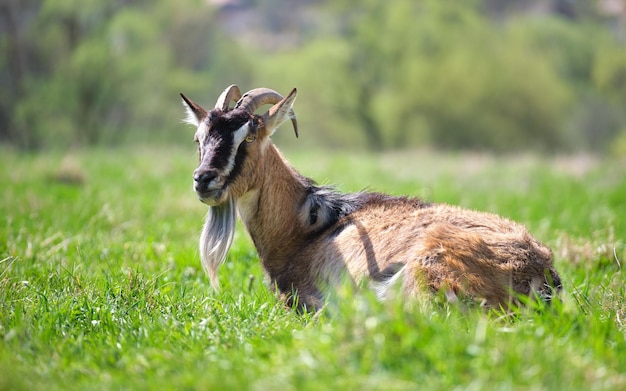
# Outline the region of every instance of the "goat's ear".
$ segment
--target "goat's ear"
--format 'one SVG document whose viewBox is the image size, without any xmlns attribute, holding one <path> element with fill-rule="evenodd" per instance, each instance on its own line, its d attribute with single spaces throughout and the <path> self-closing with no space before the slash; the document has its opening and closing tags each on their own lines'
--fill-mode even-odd
<svg viewBox="0 0 626 391">
<path fill-rule="evenodd" d="M 207 116 L 207 111 L 205 110 L 194 102 L 187 98 L 184 94 L 180 93 L 187 113 L 187 117 L 183 120 L 184 122 L 197 127 Z"/>
<path fill-rule="evenodd" d="M 297 89 L 293 88 L 289 94 L 269 109 L 265 115 L 265 127 L 269 134 L 270 137 L 274 132 L 282 123 L 288 119 L 290 119 L 293 125 L 296 137 L 298 137 L 298 130 L 296 117 L 292 107 L 297 95 Z"/>
</svg>

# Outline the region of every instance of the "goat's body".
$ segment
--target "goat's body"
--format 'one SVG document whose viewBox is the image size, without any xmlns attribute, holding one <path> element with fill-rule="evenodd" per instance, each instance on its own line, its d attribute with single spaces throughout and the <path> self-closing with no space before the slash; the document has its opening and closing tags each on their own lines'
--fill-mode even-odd
<svg viewBox="0 0 626 391">
<path fill-rule="evenodd" d="M 545 299 L 551 296 L 551 286 L 561 283 L 552 267 L 551 251 L 533 238 L 523 226 L 493 214 L 477 212 L 443 204 L 429 204 L 413 198 L 395 197 L 375 193 L 337 194 L 326 188 L 315 186 L 287 165 L 274 147 L 269 145 L 265 159 L 272 161 L 272 170 L 261 185 L 240 198 L 237 203 L 239 214 L 254 242 L 264 267 L 274 285 L 288 297 L 297 292 L 299 304 L 317 308 L 323 301 L 323 287 L 337 283 L 346 277 L 358 284 L 369 281 L 378 289 L 379 296 L 384 297 L 389 286 L 399 279 L 405 294 L 411 297 L 427 291 L 444 291 L 449 299 L 453 300 L 460 296 L 483 300 L 489 306 L 507 306 L 515 294 L 530 295 L 533 291 Z M 266 201 L 277 198 L 276 192 L 289 194 L 291 199 L 299 201 L 286 205 Z"/>
<path fill-rule="evenodd" d="M 234 84 L 221 94 L 213 110 L 207 111 L 183 96 L 188 112 L 188 121 L 197 127 L 195 139 L 199 146 L 200 164 L 194 172 L 194 189 L 200 200 L 208 204 L 210 208 L 200 241 L 201 258 L 213 283 L 217 284 L 216 273 L 230 246 L 235 223 L 235 207 L 253 240 L 264 268 L 272 284 L 291 302 L 311 309 L 323 305 L 325 289 L 346 278 L 359 285 L 369 283 L 381 298 L 386 297 L 391 286 L 399 285 L 406 296 L 416 296 L 426 291 L 442 291 L 449 300 L 456 301 L 459 297 L 482 300 L 488 307 L 506 307 L 520 295 L 535 296 L 548 300 L 562 285 L 553 265 L 551 251 L 532 237 L 523 226 L 492 214 L 477 212 L 443 204 L 429 204 L 415 198 L 397 197 L 374 193 L 339 194 L 330 188 L 317 186 L 288 165 L 268 138 L 282 122 L 291 119 L 297 136 L 297 124 L 292 107 L 296 94 L 295 88 L 286 98 L 269 89 L 254 89 L 243 95 Z M 274 105 L 263 115 L 253 114 L 258 106 L 268 103 Z M 231 100 L 238 101 L 233 109 L 228 109 Z"/>
<path fill-rule="evenodd" d="M 532 290 L 544 298 L 552 293 L 545 291 L 553 282 L 554 273 L 546 273 L 551 267 L 551 251 L 531 237 L 524 227 L 490 214 L 475 212 L 443 204 L 417 206 L 413 200 L 397 199 L 395 208 L 391 210 L 384 204 L 366 204 L 362 209 L 347 217 L 341 223 L 344 227 L 336 236 L 319 242 L 324 248 L 311 248 L 311 254 L 326 254 L 325 258 L 317 257 L 317 264 L 325 266 L 320 277 L 325 280 L 337 275 L 336 271 L 343 267 L 357 283 L 365 279 L 372 281 L 379 290 L 378 295 L 384 298 L 389 281 L 394 281 L 397 273 L 401 273 L 403 291 L 409 296 L 414 296 L 429 290 L 434 292 L 443 290 L 450 299 L 462 296 L 483 300 L 489 306 L 507 306 L 513 294 L 530 295 Z"/>
</svg>

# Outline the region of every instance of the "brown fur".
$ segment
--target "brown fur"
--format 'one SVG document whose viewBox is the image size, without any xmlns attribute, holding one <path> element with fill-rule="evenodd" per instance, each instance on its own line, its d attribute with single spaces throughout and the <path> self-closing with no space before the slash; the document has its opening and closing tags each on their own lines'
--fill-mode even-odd
<svg viewBox="0 0 626 391">
<path fill-rule="evenodd" d="M 537 296 L 548 301 L 562 286 L 553 264 L 551 251 L 531 236 L 523 226 L 492 214 L 477 212 L 443 204 L 428 204 L 418 199 L 371 193 L 341 195 L 329 189 L 315 186 L 290 166 L 269 139 L 276 127 L 289 118 L 295 122 L 291 109 L 296 93 L 295 89 L 262 116 L 225 109 L 216 109 L 209 113 L 184 97 L 188 107 L 190 122 L 198 126 L 196 137 L 201 148 L 201 164 L 194 173 L 194 180 L 207 172 L 214 173 L 216 178 L 210 192 L 198 191 L 202 201 L 214 207 L 224 207 L 226 200 L 234 200 L 240 217 L 252 239 L 271 282 L 290 303 L 311 309 L 322 306 L 325 288 L 348 278 L 357 285 L 369 280 L 382 298 L 396 281 L 400 281 L 402 289 L 407 297 L 417 297 L 426 291 L 435 292 L 442 291 L 452 301 L 462 298 L 481 301 L 489 307 L 508 308 L 520 295 Z M 245 158 L 238 163 L 236 176 L 212 163 L 213 143 L 232 137 L 233 132 L 246 139 L 237 148 L 237 156 Z M 220 129 L 217 117 L 239 115 L 238 129 Z M 221 256 L 205 255 L 210 275 L 214 276 L 226 253 L 221 251 Z M 212 224 L 205 232 L 209 237 L 220 237 L 220 225 Z M 212 251 L 213 242 L 205 252 Z"/>
<path fill-rule="evenodd" d="M 300 304 L 316 308 L 323 302 L 323 294 L 319 288 L 327 282 L 334 282 L 347 275 L 357 284 L 364 280 L 383 281 L 406 264 L 403 285 L 406 296 L 415 296 L 424 291 L 424 283 L 430 291 L 451 290 L 455 295 L 481 300 L 490 307 L 506 307 L 515 299 L 514 294 L 530 295 L 533 281 L 539 278 L 538 294 L 551 295 L 549 287 L 561 285 L 552 263 L 551 251 L 530 236 L 523 226 L 492 214 L 482 213 L 443 204 L 427 205 L 417 200 L 404 198 L 374 199 L 355 212 L 345 217 L 313 239 L 308 235 L 307 226 L 296 218 L 305 197 L 305 185 L 295 171 L 288 166 L 273 145 L 269 144 L 265 152 L 264 164 L 272 169 L 264 168 L 261 182 L 251 190 L 252 196 L 244 197 L 246 205 L 238 204 L 241 216 L 254 242 L 265 269 L 280 291 L 288 295 L 292 292 L 298 292 Z"/>
</svg>

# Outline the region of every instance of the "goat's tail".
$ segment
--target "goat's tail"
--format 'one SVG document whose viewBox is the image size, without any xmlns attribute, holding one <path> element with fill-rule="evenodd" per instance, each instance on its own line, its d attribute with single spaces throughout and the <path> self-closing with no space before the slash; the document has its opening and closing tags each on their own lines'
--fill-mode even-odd
<svg viewBox="0 0 626 391">
<path fill-rule="evenodd" d="M 462 297 L 482 301 L 487 307 L 508 309 L 511 303 L 517 303 L 520 296 L 529 296 L 549 301 L 561 287 L 561 281 L 553 267 L 551 251 L 531 237 L 526 231 L 502 232 L 465 228 L 446 223 L 429 227 L 425 233 L 422 246 L 416 255 L 416 260 L 406 265 L 404 286 L 410 295 L 418 294 L 426 287 L 433 291 L 443 291 L 450 302 Z"/>
</svg>

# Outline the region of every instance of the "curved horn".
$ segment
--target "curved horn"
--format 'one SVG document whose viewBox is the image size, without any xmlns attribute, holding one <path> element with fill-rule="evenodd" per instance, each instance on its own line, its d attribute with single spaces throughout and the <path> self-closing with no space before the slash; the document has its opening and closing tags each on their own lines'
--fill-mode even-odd
<svg viewBox="0 0 626 391">
<path fill-rule="evenodd" d="M 220 109 L 224 111 L 228 108 L 230 101 L 236 101 L 240 100 L 242 94 L 238 86 L 234 84 L 226 88 L 219 97 L 215 105 L 215 109 Z"/>
<path fill-rule="evenodd" d="M 266 104 L 271 104 L 273 105 L 283 100 L 283 96 L 273 90 L 266 88 L 256 88 L 245 93 L 237 103 L 234 108 L 240 108 L 252 114 L 260 107 Z M 289 113 L 289 118 L 291 119 L 296 137 L 298 137 L 298 129 L 296 116 L 294 111 L 290 108 Z M 295 92 L 293 90 L 290 96 Z M 269 116 L 273 116 L 272 112 Z"/>
<path fill-rule="evenodd" d="M 241 108 L 247 111 L 252 114 L 261 106 L 267 104 L 275 104 L 282 100 L 283 96 L 273 90 L 266 88 L 256 88 L 245 93 L 237 103 L 235 108 Z"/>
</svg>

